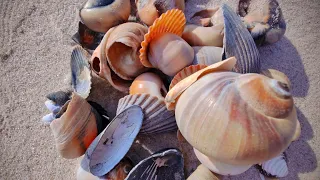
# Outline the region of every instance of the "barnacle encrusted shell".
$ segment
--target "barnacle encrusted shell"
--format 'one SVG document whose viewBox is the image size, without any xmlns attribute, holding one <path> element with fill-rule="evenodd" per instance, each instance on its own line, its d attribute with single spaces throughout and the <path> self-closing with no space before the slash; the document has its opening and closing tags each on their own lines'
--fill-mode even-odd
<svg viewBox="0 0 320 180">
<path fill-rule="evenodd" d="M 185 7 L 185 1 L 183 0 L 136 0 L 137 11 L 137 15 L 142 22 L 149 26 L 152 25 L 155 20 L 162 14 L 169 10 L 174 9 L 179 9 L 182 11 L 184 11 Z"/>
<path fill-rule="evenodd" d="M 106 32 L 111 28 L 127 21 L 129 17 L 131 9 L 131 6 L 130 1 L 126 0 L 88 0 L 83 6 L 80 10 L 79 14 L 81 19 L 83 23 L 91 29 L 98 32 Z"/>
<path fill-rule="evenodd" d="M 61 156 L 65 158 L 70 159 L 79 157 L 84 154 L 86 150 L 98 134 L 97 121 L 98 117 L 94 110 L 87 101 L 78 95 L 73 93 L 71 100 L 64 105 L 61 110 L 57 116 L 60 117 L 51 122 L 50 127 L 53 133 L 57 149 Z"/>
<path fill-rule="evenodd" d="M 211 65 L 184 79 L 174 86 L 167 94 L 166 99 L 169 108 L 176 103 L 175 108 L 176 121 L 180 131 L 187 141 L 195 148 L 205 155 L 211 158 L 226 164 L 241 165 L 251 165 L 256 163 L 265 161 L 274 157 L 288 147 L 295 135 L 297 124 L 297 116 L 292 97 L 287 87 L 282 82 L 257 74 L 246 74 L 242 75 L 234 72 L 219 72 L 212 70 L 210 71 Z"/>
</svg>

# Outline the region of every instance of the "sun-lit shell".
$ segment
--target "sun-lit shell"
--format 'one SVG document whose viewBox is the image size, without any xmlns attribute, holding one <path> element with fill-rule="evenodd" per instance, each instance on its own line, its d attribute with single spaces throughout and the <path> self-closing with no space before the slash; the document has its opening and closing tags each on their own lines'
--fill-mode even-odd
<svg viewBox="0 0 320 180">
<path fill-rule="evenodd" d="M 81 19 L 83 23 L 91 29 L 98 32 L 106 32 L 111 28 L 127 21 L 129 17 L 131 9 L 131 6 L 130 1 L 126 0 L 88 0 L 83 6 L 80 10 L 79 14 Z"/>
<path fill-rule="evenodd" d="M 184 11 L 185 7 L 185 1 L 183 0 L 136 0 L 137 11 L 137 15 L 142 22 L 149 26 L 151 26 L 157 18 L 167 11 L 173 9 L 178 9 L 182 11 Z"/>
<path fill-rule="evenodd" d="M 117 111 L 117 114 L 122 112 L 125 109 L 133 105 L 137 105 L 141 107 L 144 113 L 144 118 L 142 126 L 140 132 L 142 134 L 152 134 L 168 132 L 173 131 L 177 129 L 174 113 L 173 111 L 167 111 L 166 106 L 163 98 L 159 98 L 155 96 L 153 96 L 149 94 L 135 94 L 133 95 L 128 95 L 123 98 L 119 100 Z"/>
<path fill-rule="evenodd" d="M 152 180 L 157 179 L 161 180 L 165 179 L 170 180 L 184 180 L 184 162 L 183 157 L 180 151 L 176 149 L 167 149 L 154 154 L 138 163 L 130 172 L 125 180 Z"/>
<path fill-rule="evenodd" d="M 168 93 L 165 99 L 168 107 L 173 109 L 175 104 L 175 115 L 178 127 L 184 137 L 191 145 L 202 153 L 209 157 L 226 164 L 241 165 L 251 165 L 256 163 L 265 161 L 274 157 L 288 147 L 295 135 L 297 126 L 297 116 L 292 97 L 289 88 L 283 83 L 259 74 L 242 74 L 231 72 L 216 71 L 223 61 L 207 67 L 193 74 L 176 84 Z"/>
<path fill-rule="evenodd" d="M 284 153 L 281 153 L 281 154 L 261 164 L 256 165 L 257 168 L 259 169 L 260 173 L 268 177 L 277 177 L 281 178 L 287 176 L 288 174 L 288 170 L 287 161 L 286 157 Z"/>
<path fill-rule="evenodd" d="M 261 75 L 262 74 L 270 78 L 275 79 L 288 85 L 289 88 L 291 88 L 291 83 L 289 79 L 284 73 L 274 69 L 269 69 L 261 71 Z"/>
<path fill-rule="evenodd" d="M 192 46 L 211 46 L 222 47 L 223 45 L 224 30 L 224 26 L 223 24 L 219 24 L 211 27 L 206 27 L 198 26 L 193 24 L 190 24 L 186 25 L 183 33 L 182 38 Z"/>
<path fill-rule="evenodd" d="M 123 158 L 129 150 L 132 144 L 140 130 L 144 116 L 141 108 L 137 106 L 131 106 L 116 116 L 109 124 L 104 131 L 99 134 L 90 145 L 87 150 L 84 157 L 81 162 L 81 167 L 85 170 L 91 173 L 96 176 L 104 176 L 114 168 Z"/>
<path fill-rule="evenodd" d="M 177 9 L 173 9 L 168 11 L 160 16 L 156 21 L 154 21 L 153 25 L 149 27 L 148 33 L 144 35 L 144 40 L 141 44 L 140 55 L 140 60 L 143 65 L 147 67 L 153 67 L 153 65 L 149 62 L 148 58 L 149 46 L 150 42 L 162 35 L 166 33 L 176 34 L 177 36 L 181 36 L 183 32 L 183 31 L 186 21 L 185 17 L 182 11 Z"/>
<path fill-rule="evenodd" d="M 167 91 L 160 77 L 156 74 L 149 72 L 139 75 L 139 76 L 133 81 L 130 87 L 130 92 L 129 90 L 130 95 L 139 94 L 149 94 L 153 96 L 157 97 L 162 100 L 167 93 Z"/>
<path fill-rule="evenodd" d="M 51 122 L 50 127 L 53 133 L 57 149 L 61 156 L 65 158 L 70 159 L 79 157 L 84 154 L 86 150 L 97 135 L 98 135 L 97 122 L 98 117 L 94 110 L 86 100 L 82 98 L 78 95 L 74 93 L 70 101 L 66 103 L 57 116 L 59 117 Z"/>
<path fill-rule="evenodd" d="M 200 164 L 197 168 L 187 179 L 188 180 L 217 180 L 222 179 L 218 176 L 220 175 L 216 175 L 207 168 L 202 164 Z"/>
<path fill-rule="evenodd" d="M 196 64 L 209 65 L 216 63 L 222 60 L 223 49 L 219 47 L 209 46 L 193 46 L 192 48 L 194 49 L 195 55 L 192 64 Z"/>
<path fill-rule="evenodd" d="M 72 77 L 72 86 L 74 90 L 74 92 L 81 96 L 82 98 L 86 98 L 89 96 L 91 87 L 91 70 L 90 72 L 88 61 L 87 61 L 90 57 L 89 53 L 86 52 L 83 48 L 79 46 L 75 46 L 72 52 L 71 57 L 71 62 L 70 62 Z"/>
</svg>

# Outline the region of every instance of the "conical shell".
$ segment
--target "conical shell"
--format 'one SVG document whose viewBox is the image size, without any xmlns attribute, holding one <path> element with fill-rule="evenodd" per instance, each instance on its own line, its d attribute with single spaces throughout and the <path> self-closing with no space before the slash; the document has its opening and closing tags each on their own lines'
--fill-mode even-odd
<svg viewBox="0 0 320 180">
<path fill-rule="evenodd" d="M 103 176 L 107 174 L 111 170 L 120 162 L 129 150 L 139 131 L 141 127 L 143 119 L 143 113 L 140 107 L 136 106 L 131 106 L 116 116 L 105 129 L 105 130 L 96 137 L 87 150 L 83 159 L 81 162 L 81 167 L 85 170 L 90 172 L 96 176 Z"/>
<path fill-rule="evenodd" d="M 217 180 L 222 179 L 218 177 L 212 172 L 202 164 L 200 164 L 197 168 L 187 179 L 188 180 Z"/>
<path fill-rule="evenodd" d="M 98 32 L 106 32 L 111 28 L 127 21 L 129 17 L 131 9 L 131 6 L 130 1 L 126 0 L 111 0 L 107 1 L 101 0 L 88 0 L 83 6 L 80 10 L 79 15 L 81 19 L 82 22 L 91 29 Z"/>
<path fill-rule="evenodd" d="M 179 82 L 185 78 L 189 76 L 198 71 L 207 67 L 206 65 L 199 64 L 197 65 L 191 65 L 187 67 L 182 70 L 177 74 L 174 77 L 171 82 L 170 87 L 169 85 L 169 90 Z"/>
<path fill-rule="evenodd" d="M 154 21 L 153 25 L 149 27 L 148 33 L 144 35 L 144 40 L 141 44 L 140 55 L 140 60 L 143 65 L 147 67 L 152 67 L 152 64 L 149 62 L 148 57 L 148 48 L 150 42 L 160 36 L 166 33 L 170 33 L 175 34 L 179 36 L 181 36 L 186 22 L 185 16 L 181 10 L 173 9 L 174 10 L 169 10 L 165 13 L 160 16 L 156 21 Z"/>
<path fill-rule="evenodd" d="M 75 46 L 73 50 L 71 56 L 71 61 L 70 63 L 72 75 L 72 86 L 74 90 L 74 92 L 81 96 L 82 98 L 86 98 L 89 96 L 91 87 L 91 70 L 90 72 L 88 61 L 87 61 L 90 57 L 90 56 L 82 47 L 78 46 Z"/>
<path fill-rule="evenodd" d="M 255 166 L 259 169 L 260 173 L 268 177 L 277 177 L 281 178 L 287 176 L 288 174 L 288 170 L 287 161 L 286 157 L 284 153 L 282 153 L 276 157 Z"/>
<path fill-rule="evenodd" d="M 193 46 L 192 48 L 193 48 L 195 53 L 194 59 L 192 64 L 201 64 L 209 66 L 210 65 L 221 61 L 222 59 L 223 49 L 219 47 L 209 46 Z"/>
<path fill-rule="evenodd" d="M 218 161 L 226 164 L 239 165 L 250 165 L 265 161 L 274 157 L 287 148 L 295 136 L 297 125 L 297 116 L 290 90 L 279 81 L 264 76 L 259 74 L 242 74 L 231 72 L 216 71 L 206 72 L 210 66 L 197 72 L 181 81 L 168 92 L 166 99 L 166 103 L 175 103 L 175 115 L 178 127 L 185 139 L 195 148 L 205 155 Z M 207 73 L 201 75 L 201 71 Z"/>
<path fill-rule="evenodd" d="M 87 101 L 76 94 L 73 94 L 70 102 L 61 110 L 63 111 L 62 116 L 56 119 L 51 122 L 50 127 L 53 133 L 55 139 L 56 147 L 61 156 L 65 158 L 70 159 L 79 157 L 84 154 L 86 150 L 94 139 L 98 134 L 97 125 L 96 123 L 97 119 L 93 109 Z"/>
<path fill-rule="evenodd" d="M 140 132 L 142 134 L 152 134 L 168 132 L 176 130 L 177 128 L 175 120 L 174 112 L 166 110 L 166 106 L 164 100 L 154 96 L 152 96 L 148 94 L 136 94 L 134 95 L 128 95 L 123 98 L 119 100 L 117 111 L 117 114 L 121 113 L 123 110 L 133 105 L 137 105 L 141 107 L 144 113 L 144 118 L 142 126 Z"/>
<path fill-rule="evenodd" d="M 224 47 L 224 57 L 227 58 L 235 56 L 237 60 L 237 63 L 234 68 L 234 71 L 240 73 L 260 73 L 260 68 L 261 66 L 260 61 L 260 57 L 259 52 L 254 41 L 252 37 L 236 13 L 227 5 L 223 4 L 221 7 L 224 19 L 224 37 L 223 41 Z"/>
<path fill-rule="evenodd" d="M 205 68 L 198 71 L 178 82 L 168 93 L 165 98 L 166 104 L 168 110 L 173 110 L 175 107 L 176 103 L 178 100 L 180 95 L 190 86 L 200 78 L 206 74 L 211 72 L 218 71 L 226 71 L 231 70 L 234 66 L 236 62 L 236 58 L 229 58 L 229 59 L 213 64 Z"/>
<path fill-rule="evenodd" d="M 161 180 L 165 179 L 172 180 L 183 180 L 185 179 L 184 174 L 184 162 L 183 157 L 180 151 L 176 149 L 171 149 L 167 150 L 158 152 L 147 158 L 138 163 L 130 172 L 126 179 L 124 180 L 150 180 L 157 179 Z"/>
</svg>

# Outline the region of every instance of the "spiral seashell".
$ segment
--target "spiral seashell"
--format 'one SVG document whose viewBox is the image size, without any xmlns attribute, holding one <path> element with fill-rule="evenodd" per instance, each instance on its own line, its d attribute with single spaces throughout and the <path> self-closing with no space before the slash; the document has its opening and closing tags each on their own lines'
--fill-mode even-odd
<svg viewBox="0 0 320 180">
<path fill-rule="evenodd" d="M 194 59 L 192 63 L 192 64 L 196 65 L 194 64 L 210 65 L 218 62 L 222 60 L 223 49 L 219 47 L 209 46 L 195 46 L 191 47 L 194 49 L 195 54 Z"/>
<path fill-rule="evenodd" d="M 131 9 L 131 6 L 130 1 L 126 0 L 107 0 L 109 1 L 101 0 L 88 0 L 83 6 L 80 10 L 79 14 L 82 22 L 91 29 L 98 32 L 106 32 L 111 28 L 127 21 L 129 17 Z"/>
<path fill-rule="evenodd" d="M 204 165 L 200 164 L 197 168 L 187 179 L 188 180 L 219 180 L 220 178 L 220 176 L 219 178 L 217 174 L 217 176 L 207 168 Z"/>
<path fill-rule="evenodd" d="M 59 113 L 57 113 L 56 118 L 57 118 L 50 123 L 50 127 L 53 133 L 55 139 L 56 147 L 61 156 L 65 158 L 70 159 L 79 157 L 84 154 L 84 153 L 94 139 L 98 134 L 98 127 L 97 125 L 99 121 L 102 121 L 101 117 L 98 114 L 90 105 L 87 101 L 77 94 L 73 93 L 71 100 L 66 103 L 61 109 Z"/>
<path fill-rule="evenodd" d="M 257 74 L 240 74 L 232 72 L 220 71 L 218 67 L 222 65 L 222 61 L 201 70 L 184 79 L 175 85 L 168 93 L 165 99 L 168 107 L 173 109 L 175 105 L 175 115 L 178 127 L 185 139 L 196 149 L 203 154 L 218 162 L 233 165 L 250 165 L 265 161 L 274 157 L 288 147 L 294 137 L 297 130 L 297 116 L 290 90 L 285 84 L 276 80 Z M 226 63 L 235 64 L 235 61 L 226 60 Z"/>
<path fill-rule="evenodd" d="M 180 180 L 184 180 L 184 162 L 183 157 L 180 151 L 176 149 L 167 149 L 154 154 L 138 163 L 130 172 L 125 180 L 141 180 L 145 179 L 146 180 L 161 179 L 176 180 L 176 179 Z"/>
<path fill-rule="evenodd" d="M 194 56 L 194 52 L 190 45 L 187 44 L 181 37 L 186 20 L 184 15 L 182 11 L 175 9 L 174 10 L 170 10 L 160 16 L 149 29 L 148 33 L 145 36 L 144 40 L 141 44 L 140 55 L 140 60 L 143 65 L 147 67 L 154 67 L 160 69 L 164 73 L 170 76 L 174 75 L 186 66 L 192 63 Z"/>
<path fill-rule="evenodd" d="M 178 9 L 182 11 L 184 11 L 185 7 L 185 1 L 183 0 L 136 0 L 137 11 L 137 15 L 142 22 L 149 26 L 151 26 L 157 18 L 167 11 L 173 9 Z"/>
<path fill-rule="evenodd" d="M 143 113 L 140 107 L 136 106 L 131 106 L 123 111 L 114 118 L 104 130 L 94 140 L 90 145 L 87 150 L 84 157 L 81 162 L 81 167 L 85 170 L 92 173 L 93 175 L 101 177 L 105 175 L 111 171 L 123 158 L 129 150 L 132 144 L 141 128 L 143 117 Z"/>
<path fill-rule="evenodd" d="M 262 174 L 267 177 L 275 177 L 280 178 L 284 177 L 288 175 L 288 170 L 287 161 L 286 157 L 284 153 L 281 153 L 281 154 L 261 164 L 256 165 L 256 166 L 260 172 Z"/>
<path fill-rule="evenodd" d="M 74 90 L 74 92 L 81 96 L 82 98 L 86 98 L 89 96 L 91 87 L 91 73 L 87 59 L 91 58 L 90 57 L 89 53 L 88 53 L 80 46 L 75 46 L 72 52 L 71 57 L 71 61 L 70 63 L 72 75 L 72 86 Z"/>
</svg>

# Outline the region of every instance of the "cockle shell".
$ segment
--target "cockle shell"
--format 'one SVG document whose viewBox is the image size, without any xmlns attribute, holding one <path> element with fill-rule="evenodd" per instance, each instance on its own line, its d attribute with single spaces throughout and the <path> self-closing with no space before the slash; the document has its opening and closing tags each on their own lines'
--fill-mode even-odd
<svg viewBox="0 0 320 180">
<path fill-rule="evenodd" d="M 176 149 L 168 149 L 154 154 L 138 163 L 130 172 L 125 180 L 150 180 L 157 179 L 161 180 L 165 179 L 172 180 L 183 180 L 185 179 L 184 174 L 184 162 L 183 157 L 180 151 Z"/>
<path fill-rule="evenodd" d="M 159 19 L 159 16 L 169 10 L 174 9 L 179 9 L 182 11 L 184 11 L 185 7 L 185 1 L 183 0 L 135 0 L 137 8 L 137 15 L 142 22 L 149 26 L 151 26 L 158 17 Z"/>
<path fill-rule="evenodd" d="M 197 168 L 187 179 L 188 180 L 219 180 L 220 178 L 218 177 L 212 172 L 207 168 L 204 165 L 200 164 Z"/>
<path fill-rule="evenodd" d="M 193 46 L 192 48 L 194 49 L 195 55 L 192 64 L 210 65 L 218 62 L 222 60 L 223 49 L 219 47 L 209 46 Z"/>
<path fill-rule="evenodd" d="M 88 53 L 80 46 L 75 46 L 73 49 L 71 56 L 71 62 L 70 62 L 72 77 L 72 86 L 74 90 L 74 92 L 81 96 L 83 98 L 87 98 L 89 95 L 91 87 L 91 73 L 87 59 L 91 58 L 90 57 L 89 53 Z"/>
<path fill-rule="evenodd" d="M 280 178 L 284 177 L 288 175 L 288 170 L 287 161 L 286 157 L 284 153 L 281 153 L 281 154 L 267 161 L 257 165 L 255 166 L 259 169 L 260 173 L 268 177 L 276 177 Z"/>
<path fill-rule="evenodd" d="M 182 34 L 183 30 L 186 20 L 184 15 L 182 11 L 176 9 L 170 10 L 160 16 L 150 27 L 148 32 L 145 36 L 144 40 L 141 44 L 140 55 L 140 59 L 142 64 L 147 67 L 154 67 L 161 70 L 164 73 L 170 76 L 173 76 L 187 65 L 191 64 L 194 57 L 194 52 L 191 46 L 180 37 Z"/>
<path fill-rule="evenodd" d="M 141 127 L 143 118 L 143 113 L 140 107 L 136 106 L 131 106 L 123 111 L 114 118 L 105 129 L 105 130 L 96 137 L 87 150 L 84 157 L 81 162 L 81 167 L 85 170 L 91 173 L 96 176 L 103 176 L 112 170 L 123 158 L 129 150 Z"/>
<path fill-rule="evenodd" d="M 66 103 L 61 109 L 57 115 L 57 119 L 53 120 L 50 125 L 52 131 L 55 139 L 56 147 L 61 156 L 65 158 L 70 159 L 79 157 L 84 154 L 84 153 L 94 139 L 98 134 L 97 121 L 101 121 L 101 117 L 97 113 L 90 105 L 87 101 L 77 94 L 73 93 L 71 100 Z"/>
<path fill-rule="evenodd" d="M 83 6 L 80 10 L 80 17 L 83 23 L 91 29 L 98 32 L 106 32 L 111 28 L 127 21 L 129 17 L 131 9 L 131 6 L 130 1 L 126 0 L 88 0 Z"/>
<path fill-rule="evenodd" d="M 295 135 L 297 123 L 297 116 L 292 97 L 287 87 L 282 82 L 257 74 L 240 74 L 232 72 L 224 72 L 219 69 L 224 60 L 201 70 L 184 79 L 175 85 L 168 93 L 165 99 L 168 107 L 172 109 L 175 104 L 175 115 L 178 127 L 184 137 L 192 146 L 205 155 L 211 158 L 226 164 L 239 165 L 251 165 L 256 163 L 265 161 L 274 157 L 288 147 Z M 231 64 L 235 64 L 234 59 Z"/>
</svg>

